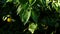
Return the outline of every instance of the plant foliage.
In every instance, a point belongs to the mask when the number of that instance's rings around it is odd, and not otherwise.
[[[1,34],[7,34],[8,33],[8,34],[13,34],[14,32],[15,34],[55,34],[58,33],[60,31],[60,25],[59,25],[60,24],[59,22],[60,22],[60,0],[0,0],[0,26],[1,26],[1,28],[0,31],[2,31],[0,32]],[[11,22],[8,22],[8,20],[7,19],[9,18],[9,20],[11,20]],[[10,15],[8,16],[8,15]],[[56,31],[56,32],[55,32]],[[2,32],[2,33],[1,32]]]

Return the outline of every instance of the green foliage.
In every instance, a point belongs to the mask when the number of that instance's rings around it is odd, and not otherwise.
[[[21,32],[19,34],[23,34],[24,33],[24,34],[29,34],[32,33],[32,34],[35,34],[35,33],[38,34],[38,33],[41,33],[42,34],[41,32],[43,32],[44,34],[47,34],[47,30],[49,32],[49,34],[54,34],[54,32],[52,32],[52,31],[54,31],[60,28],[60,27],[59,27],[60,25],[59,25],[60,23],[59,22],[60,22],[60,19],[59,19],[60,18],[60,1],[59,0],[55,0],[55,1],[54,0],[0,0],[0,17],[1,19],[0,20],[1,20],[1,23],[3,23],[3,25],[5,24],[7,24],[4,26],[9,25],[7,26],[8,27],[8,26],[11,27],[11,28],[9,28],[10,29],[12,28],[11,26],[13,25],[13,27],[16,27],[17,30],[13,30],[13,31],[17,31],[18,34],[18,31]],[[7,19],[10,18],[12,19],[12,23],[8,24]],[[3,26],[1,26],[2,29],[6,29]],[[10,17],[7,17],[7,15],[10,15]],[[41,24],[44,24],[44,25],[41,25]],[[45,30],[44,28],[46,28]],[[52,28],[51,30],[50,28]],[[56,29],[54,30],[54,29]],[[33,22],[33,23],[32,23]],[[19,27],[19,28],[18,27]],[[47,28],[46,28],[47,27]],[[18,30],[18,31],[17,31]],[[50,32],[51,31],[51,32]]]
[[[29,31],[33,34],[34,32],[37,28],[37,24],[31,23],[29,26]]]

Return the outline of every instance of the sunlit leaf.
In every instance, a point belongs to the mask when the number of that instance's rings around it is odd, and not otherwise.
[[[29,0],[30,5],[31,4],[33,0]]]
[[[35,33],[34,32],[37,28],[37,24],[31,23],[29,26],[29,30],[31,33]]]
[[[5,2],[12,2],[14,0],[8,0]]]
[[[48,6],[48,3],[51,1],[47,0],[46,0],[46,6]]]
[[[17,10],[17,14],[19,14],[22,9],[21,5],[20,4]]]
[[[57,12],[58,10],[58,3],[52,3],[52,7],[56,9]]]

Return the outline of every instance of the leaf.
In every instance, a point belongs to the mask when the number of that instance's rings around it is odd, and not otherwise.
[[[27,23],[31,15],[31,11],[29,9],[29,12],[27,8],[26,10],[20,12],[20,14],[19,14],[21,18],[22,22],[24,22],[24,25]]]
[[[33,23],[32,22],[29,26],[29,30],[31,33],[35,33],[34,32],[37,28],[37,24]]]
[[[28,7],[28,3],[24,3],[26,4],[22,4],[22,5],[18,7],[17,11],[17,15],[18,13],[20,17],[22,22],[24,22],[24,26],[28,21],[29,19],[31,14],[31,10],[29,6]]]
[[[53,2],[53,0],[49,0],[52,2]]]
[[[26,4],[22,4],[22,9],[24,10],[28,9],[29,5],[28,6],[28,2],[24,3]]]
[[[33,0],[29,0],[30,5],[31,4]]]
[[[46,0],[40,0],[41,5],[45,6],[46,4]]]
[[[33,20],[37,23],[38,21],[39,13],[34,11],[32,11],[31,16]]]
[[[21,5],[19,5],[19,7],[17,9],[17,14],[19,14],[22,9]]]
[[[49,2],[50,4],[50,1],[48,0],[46,0],[46,5],[47,7]]]
[[[17,9],[17,14],[21,13],[20,12],[20,11],[25,10],[28,8],[28,3],[24,3],[26,4],[20,4]]]
[[[5,2],[12,2],[14,0],[8,0]]]
[[[24,25],[27,23],[30,17],[31,13],[31,11],[27,11],[23,12],[21,19],[22,17],[22,22],[24,22]]]
[[[20,1],[18,0],[13,0],[13,2],[15,5],[19,5],[20,3]]]
[[[32,6],[36,1],[37,0],[29,0],[29,5]]]
[[[50,33],[53,34],[53,33],[54,32]]]
[[[52,7],[56,9],[57,12],[58,10],[58,3],[52,3]]]

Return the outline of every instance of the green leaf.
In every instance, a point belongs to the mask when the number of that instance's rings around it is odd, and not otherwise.
[[[22,16],[21,19],[22,17],[22,22],[24,22],[24,25],[27,23],[30,17],[31,13],[31,11],[25,10],[27,11],[23,12]]]
[[[57,4],[60,6],[60,3]]]
[[[19,5],[19,7],[17,9],[17,14],[19,14],[22,9],[21,5]]]
[[[49,0],[46,0],[46,5],[47,7],[50,2]]]
[[[26,4],[21,4],[22,6],[23,11],[24,10],[28,9],[29,5],[28,6],[28,2],[24,3]]]
[[[17,15],[18,13],[20,17],[22,22],[24,22],[24,26],[28,21],[29,19],[31,14],[31,10],[29,6],[28,7],[28,3],[27,3],[20,5],[17,10]]]
[[[31,16],[33,20],[37,23],[38,21],[39,13],[34,11],[32,11]]]
[[[28,3],[24,3],[26,4],[20,4],[17,9],[17,14],[20,14],[21,11],[22,14],[22,10],[26,10],[28,7]]]
[[[52,7],[56,9],[57,12],[58,10],[58,3],[52,3]]]
[[[18,0],[13,0],[13,3],[16,4],[20,4],[20,1]]]
[[[31,15],[31,11],[28,9],[25,10],[20,12],[20,14],[19,14],[21,18],[22,22],[24,22],[24,25],[27,23]]]
[[[37,24],[33,23],[32,22],[29,26],[29,30],[31,33],[35,33],[34,32],[37,28]]]
[[[12,2],[14,0],[8,0],[5,2]]]
[[[46,0],[40,0],[41,5],[45,6],[46,4]]]
[[[29,0],[29,5],[32,6],[36,1],[37,0]]]
[[[31,4],[33,0],[29,0],[30,5]]]
[[[53,34],[53,33],[54,32],[50,33]]]

